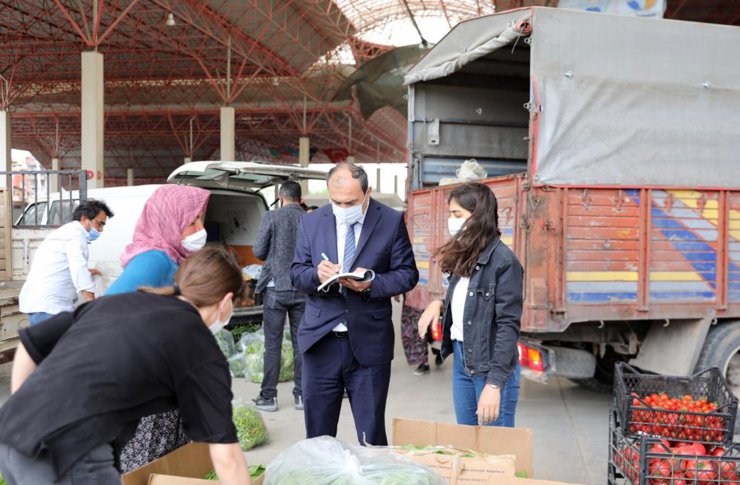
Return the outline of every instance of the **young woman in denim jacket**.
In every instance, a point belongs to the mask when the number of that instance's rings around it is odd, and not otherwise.
[[[523,269],[513,251],[501,241],[498,225],[498,210],[496,198],[490,188],[480,183],[467,183],[451,191],[448,197],[449,212],[448,227],[452,239],[437,250],[442,270],[450,275],[449,286],[445,300],[436,300],[428,305],[418,322],[419,336],[425,336],[428,327],[442,315],[443,332],[442,353],[443,359],[454,352],[453,393],[457,423],[467,425],[492,425],[513,427],[519,392],[519,380],[520,372],[517,349],[523,302]]]

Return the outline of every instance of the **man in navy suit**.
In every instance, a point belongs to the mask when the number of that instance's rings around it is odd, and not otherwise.
[[[293,286],[307,294],[304,316],[298,332],[299,349],[303,354],[303,392],[305,419],[308,438],[324,435],[335,436],[345,388],[349,397],[360,444],[388,445],[385,427],[385,410],[390,378],[390,367],[394,352],[394,332],[391,315],[391,298],[414,288],[418,280],[418,272],[402,214],[370,198],[367,175],[362,168],[350,163],[342,163],[329,172],[327,181],[331,203],[305,215],[301,223],[291,274]],[[375,279],[367,283],[344,279],[331,286],[328,292],[316,292],[319,285],[337,273],[368,269],[375,271]]]

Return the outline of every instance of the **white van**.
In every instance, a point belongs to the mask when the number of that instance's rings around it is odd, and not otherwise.
[[[262,218],[268,210],[268,204],[261,191],[289,180],[324,179],[327,173],[301,167],[285,165],[272,165],[255,162],[193,162],[180,166],[168,178],[168,183],[203,187],[211,192],[204,224],[208,233],[207,244],[221,246],[234,255],[242,267],[262,263],[254,255],[252,250]],[[87,190],[87,198],[104,201],[115,214],[99,238],[90,245],[89,267],[101,270],[103,278],[95,278],[99,286],[95,289],[100,295],[119,276],[122,270],[119,259],[126,245],[132,241],[135,225],[148,198],[160,185],[127,186]],[[63,196],[62,199],[38,200],[26,208],[13,229],[13,279],[24,279],[29,269],[35,250],[52,229],[39,229],[39,226],[57,226],[70,220],[72,208],[79,203],[79,195],[77,191]],[[261,319],[262,307],[246,301],[244,305],[235,308],[234,316],[241,320]]]

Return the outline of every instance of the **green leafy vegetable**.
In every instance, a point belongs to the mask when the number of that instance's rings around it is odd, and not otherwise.
[[[245,363],[244,354],[240,353],[235,355],[228,359],[229,366],[232,377],[244,377],[245,373]]]
[[[255,383],[261,383],[264,376],[264,335],[260,332],[252,334],[243,335],[238,346],[244,351],[244,377]],[[292,380],[294,376],[293,371],[294,360],[292,344],[288,333],[286,339],[284,337],[281,348],[281,364],[279,374],[279,381],[284,382]]]
[[[265,466],[263,465],[250,465],[249,468],[250,479],[255,479],[264,474],[265,470]]]
[[[218,480],[215,470],[212,470],[206,474],[204,478],[204,479],[209,480]]]
[[[237,436],[241,447],[244,452],[268,441],[268,436],[266,427],[263,419],[260,413],[256,408],[245,406],[235,406],[233,412],[233,420],[237,430]]]
[[[227,359],[233,356],[236,352],[236,346],[233,335],[227,330],[222,329],[214,334],[214,336],[222,352]]]

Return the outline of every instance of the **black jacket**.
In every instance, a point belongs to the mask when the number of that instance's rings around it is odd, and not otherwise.
[[[502,387],[514,368],[517,357],[517,342],[519,337],[523,302],[523,268],[512,250],[497,237],[481,254],[471,276],[463,316],[464,359],[467,370],[473,375],[487,374],[487,383]],[[452,314],[450,305],[455,288],[460,279],[459,275],[452,275],[444,304],[442,356],[446,357],[453,353],[450,331],[452,324]]]
[[[273,279],[276,291],[289,291],[294,289],[290,280],[290,271],[300,224],[305,212],[299,204],[290,204],[276,210],[266,213],[261,223],[253,250],[255,256],[265,262],[256,287],[256,293],[262,293],[269,282]]]

